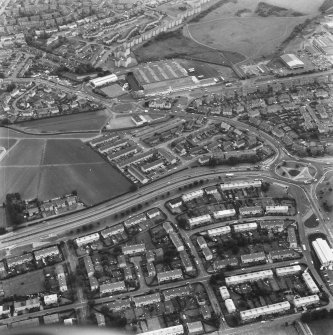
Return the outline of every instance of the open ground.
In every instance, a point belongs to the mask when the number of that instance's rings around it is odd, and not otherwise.
[[[240,18],[236,17],[217,19],[190,24],[188,27],[190,34],[194,40],[207,46],[223,51],[234,51],[247,57],[256,58],[271,55],[290,34],[295,26],[305,21],[307,16],[289,18],[281,17],[244,17]]]
[[[247,9],[254,12],[259,2],[264,2],[268,4],[277,6],[292,10],[306,14],[317,14],[319,8],[323,2],[323,0],[292,0],[294,1],[286,0],[243,0],[239,1],[229,2],[219,7],[205,16],[199,21],[202,22],[223,17],[227,17],[234,16],[239,10]]]
[[[194,60],[197,60],[220,65],[230,66],[232,61],[236,63],[245,59],[242,55],[232,52],[226,55],[223,53],[199,44],[193,41],[188,37],[183,36],[182,31],[174,31],[163,35],[159,35],[157,39],[148,42],[134,51],[135,55],[140,62],[155,61],[165,58],[186,58]],[[186,36],[187,29],[184,27],[184,33]]]
[[[5,293],[5,297],[20,296],[24,296],[39,293],[45,290],[44,285],[44,279],[43,273],[42,275],[43,270],[38,270],[40,271],[35,271],[2,281],[3,289]]]
[[[27,131],[31,130],[35,131],[44,132],[52,132],[79,131],[94,130],[98,131],[102,127],[106,121],[110,116],[109,112],[106,110],[101,110],[101,111],[76,114],[68,115],[59,117],[49,118],[38,120],[24,122],[17,124],[18,128]]]
[[[331,319],[324,319],[326,320],[321,320],[315,321],[310,323],[309,326],[313,333],[313,335],[330,335],[332,334],[333,324],[333,320]]]
[[[37,197],[41,200],[46,200],[72,192],[73,190],[77,190],[79,196],[84,203],[88,205],[92,205],[127,192],[130,188],[131,184],[124,176],[108,163],[103,160],[100,156],[85,145],[79,140],[58,140],[31,139],[27,140],[20,140],[17,144],[8,154],[1,163],[0,172],[0,202],[3,202],[7,193],[20,192],[23,199],[32,199]]]

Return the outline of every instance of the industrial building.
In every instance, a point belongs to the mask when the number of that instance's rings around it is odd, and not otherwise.
[[[285,54],[280,57],[282,61],[289,69],[293,69],[304,68],[304,64],[305,65],[296,55],[292,54]]]
[[[260,307],[240,312],[240,316],[242,321],[252,320],[257,318],[260,316],[275,314],[289,310],[290,310],[290,303],[287,301],[286,301],[274,304]]]
[[[319,260],[322,268],[331,267],[333,264],[333,254],[332,250],[328,244],[328,242],[322,238],[318,238],[312,242],[312,245]]]
[[[316,294],[308,296],[305,297],[295,298],[294,297],[293,302],[294,306],[297,308],[310,305],[316,304],[320,302],[319,296]]]
[[[260,271],[251,273],[247,273],[239,275],[232,276],[225,279],[226,283],[227,286],[240,284],[240,283],[256,281],[262,279],[269,278],[273,278],[273,274],[272,270],[262,270],[264,271]]]
[[[325,55],[333,55],[333,40],[331,36],[327,34],[325,36],[321,36],[314,38],[313,42],[313,46],[318,50]]]
[[[103,77],[100,77],[93,79],[89,81],[89,84],[94,88],[100,87],[107,84],[115,82],[119,79],[118,78],[115,74],[111,74]]]
[[[300,265],[295,265],[291,266],[278,268],[276,268],[276,275],[280,277],[283,276],[293,275],[293,274],[301,272],[301,270],[302,270]]]

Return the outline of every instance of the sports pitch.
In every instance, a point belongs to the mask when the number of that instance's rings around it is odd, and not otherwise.
[[[24,122],[17,124],[18,127],[26,131],[32,130],[42,132],[61,132],[93,130],[99,130],[103,125],[106,121],[110,114],[105,110],[101,110],[101,111],[82,113],[62,116],[37,120],[32,121]]]

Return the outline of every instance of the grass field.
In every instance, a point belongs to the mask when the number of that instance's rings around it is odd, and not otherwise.
[[[215,63],[221,65],[225,65],[230,66],[230,62],[218,51],[200,45],[188,38],[182,35],[181,31],[176,31],[165,34],[161,39],[160,35],[158,39],[152,40],[145,44],[141,47],[134,51],[135,55],[139,62],[153,61],[168,58],[182,58],[187,57],[191,59]],[[241,55],[234,54],[233,57],[239,61],[244,59]]]
[[[240,10],[247,9],[254,12],[259,2],[264,2],[268,4],[273,5],[300,12],[306,14],[317,14],[319,8],[323,2],[323,0],[292,0],[294,1],[286,0],[240,0],[242,1],[229,2],[221,6],[204,17],[199,21],[202,22],[223,17],[233,16]],[[332,2],[332,7],[333,5],[332,0],[327,0]]]
[[[253,57],[267,56],[273,53],[276,49],[290,34],[296,25],[305,21],[306,17],[301,17],[286,18],[274,17],[263,18],[261,17],[232,18],[218,19],[211,21],[192,24],[189,27],[191,35],[195,40],[208,46],[222,50],[236,52],[245,56],[255,58]]]
[[[332,334],[333,324],[333,320],[331,319],[324,319],[326,320],[321,320],[313,322],[310,323],[309,326],[313,333],[313,335],[330,335]]]
[[[16,142],[16,140],[15,139],[7,138],[8,139],[4,138],[0,138],[0,147],[3,147],[7,150],[11,148]]]
[[[7,193],[18,192],[26,199],[31,199],[37,197],[42,200],[45,200],[68,193],[74,190],[78,191],[80,197],[87,205],[91,205],[125,193],[129,190],[131,183],[119,172],[108,163],[103,160],[100,156],[78,140],[32,140],[22,140],[10,151],[8,156],[2,161],[0,169],[0,201],[3,202]]]
[[[117,84],[112,84],[114,85],[107,86],[103,88],[101,88],[101,91],[107,95],[108,97],[112,98],[120,96],[125,94],[126,92],[127,91],[123,91],[121,86]]]
[[[60,132],[73,131],[96,130],[100,129],[106,121],[110,114],[105,110],[101,111],[77,114],[75,114],[57,117],[31,121],[19,123],[17,125],[20,129],[28,131],[31,130],[43,132],[52,132],[56,131]]]
[[[2,281],[3,287],[5,293],[5,297],[10,297],[15,295],[20,296],[26,296],[32,294],[38,293],[44,291],[44,281],[43,270],[39,270],[21,275],[7,280]]]

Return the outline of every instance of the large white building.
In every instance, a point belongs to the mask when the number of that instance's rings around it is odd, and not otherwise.
[[[231,217],[235,215],[236,215],[236,213],[235,209],[225,209],[227,210],[222,210],[214,212],[213,211],[213,216],[216,220],[224,218]]]
[[[266,206],[266,214],[287,214],[289,209],[288,206]]]
[[[155,330],[142,333],[140,334],[143,335],[179,335],[184,334],[184,330],[183,325],[178,325],[174,326],[165,328],[162,328]]]
[[[295,265],[291,266],[283,267],[279,268],[276,268],[276,275],[280,277],[282,276],[286,276],[301,272],[301,270],[302,270],[300,265]]]
[[[319,288],[318,287],[312,277],[310,273],[308,272],[304,272],[302,275],[303,278],[308,288],[312,294],[315,294],[320,292]]]
[[[316,240],[312,242],[312,245],[320,262],[322,267],[329,267],[333,266],[333,254],[332,250],[328,244],[327,241],[321,238],[317,238]]]
[[[107,84],[115,82],[119,79],[118,78],[115,74],[111,74],[103,77],[100,77],[93,79],[89,81],[90,85],[95,88],[98,87],[100,87]]]
[[[78,247],[80,247],[84,245],[98,241],[100,238],[99,234],[97,233],[93,233],[95,234],[92,234],[80,237],[75,240]]]
[[[284,54],[279,58],[289,67],[287,68],[294,69],[302,68],[305,66],[304,64],[296,55],[292,54]]]
[[[298,308],[301,307],[310,305],[319,303],[320,301],[319,296],[316,294],[308,296],[305,297],[295,298],[294,297],[293,302],[294,306]]]
[[[273,274],[272,270],[265,270],[261,271],[249,273],[227,277],[225,280],[227,286],[240,284],[240,283],[256,281],[262,279],[269,278],[273,278]]]
[[[265,315],[275,314],[289,310],[291,306],[289,302],[287,301],[283,301],[285,302],[282,302],[270,305],[260,307],[244,311],[241,311],[240,314],[241,320],[245,321],[254,319],[260,316]]]
[[[238,182],[226,183],[220,184],[220,187],[222,191],[236,189],[240,189],[244,188],[255,187],[256,188],[261,187],[262,183],[260,180],[254,180],[252,181],[244,181]]]
[[[201,197],[204,195],[204,191],[200,189],[201,190],[198,190],[185,194],[182,195],[182,200],[186,202],[187,201],[189,201],[196,198]]]

